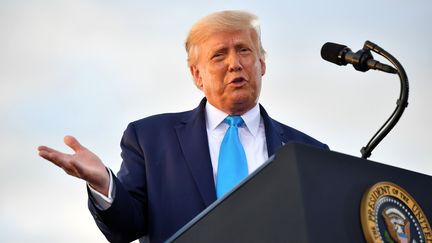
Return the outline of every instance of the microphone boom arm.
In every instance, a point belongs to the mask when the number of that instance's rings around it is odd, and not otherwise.
[[[370,157],[371,153],[374,149],[384,138],[391,130],[396,124],[399,120],[408,104],[408,100],[409,88],[408,78],[401,64],[389,53],[377,45],[367,40],[364,45],[363,49],[367,49],[372,51],[382,56],[392,63],[395,67],[400,80],[401,89],[399,98],[396,103],[396,108],[388,119],[374,135],[371,139],[366,146],[361,149],[362,158],[366,159]]]

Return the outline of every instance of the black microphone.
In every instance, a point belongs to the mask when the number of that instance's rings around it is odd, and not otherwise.
[[[370,50],[364,48],[360,50],[355,53],[351,51],[351,49],[346,46],[334,43],[328,42],[322,46],[321,51],[321,57],[325,60],[334,63],[338,65],[343,65],[352,64],[356,70],[360,71],[365,72],[371,69],[383,71],[389,73],[397,73],[397,70],[389,65],[383,64],[373,59],[373,57]]]
[[[399,98],[396,103],[397,105],[390,117],[379,129],[373,136],[365,147],[361,149],[362,158],[367,159],[371,154],[374,149],[382,140],[389,133],[399,120],[408,104],[408,97],[409,89],[408,78],[402,66],[396,58],[382,48],[370,41],[366,41],[362,49],[354,53],[346,46],[328,42],[323,45],[321,51],[321,55],[324,60],[340,65],[346,65],[349,63],[353,65],[355,69],[364,72],[370,69],[378,70],[390,73],[397,73],[400,79],[401,86],[401,90]],[[389,61],[394,67],[381,63],[373,59],[371,52],[372,51],[380,55]]]

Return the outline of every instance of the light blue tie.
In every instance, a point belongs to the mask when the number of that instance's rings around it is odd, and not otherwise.
[[[238,133],[238,127],[244,123],[243,119],[239,116],[229,116],[225,118],[224,122],[229,125],[220,147],[217,175],[216,188],[217,198],[221,197],[235,186],[241,181],[248,175],[248,168],[247,161],[244,149],[240,141]]]

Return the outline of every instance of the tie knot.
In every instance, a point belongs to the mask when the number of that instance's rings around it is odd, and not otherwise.
[[[226,123],[230,126],[234,126],[239,127],[244,123],[243,118],[242,120],[241,116],[227,116],[224,121]]]

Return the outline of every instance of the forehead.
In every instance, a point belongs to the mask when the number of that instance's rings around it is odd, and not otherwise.
[[[201,43],[201,47],[206,51],[211,51],[215,49],[228,47],[232,46],[243,45],[248,45],[253,46],[252,30],[239,30],[237,31],[226,31],[216,32],[211,34]]]

